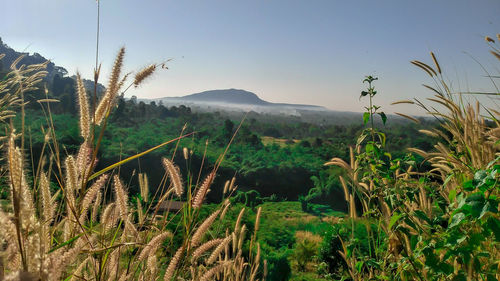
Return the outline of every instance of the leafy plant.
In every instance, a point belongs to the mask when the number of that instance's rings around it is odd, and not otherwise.
[[[369,83],[368,90],[361,95],[370,97],[370,104],[364,116],[364,124],[371,120],[371,126],[360,135],[355,147],[350,150],[350,164],[337,157],[325,164],[340,166],[345,170],[348,179],[340,178],[349,207],[350,227],[343,226],[336,235],[341,245],[339,252],[345,262],[347,277],[356,280],[498,280],[498,258],[500,257],[498,199],[500,188],[498,181],[499,157],[498,112],[497,108],[482,108],[491,116],[489,126],[480,112],[481,105],[477,103],[475,107],[464,102],[460,97],[457,101],[443,78],[440,65],[432,52],[435,69],[422,62],[416,61],[411,62],[425,71],[436,81],[436,87],[426,86],[437,94],[429,100],[445,108],[441,111],[418,100],[396,102],[416,104],[438,119],[442,128],[420,131],[438,139],[434,152],[413,148],[409,150],[421,156],[433,166],[428,170],[418,170],[419,166],[414,156],[410,155],[395,159],[386,151],[384,134],[374,128],[373,117],[379,108],[372,104],[372,97],[377,93],[371,83],[376,79],[369,76],[363,81]],[[366,234],[361,235],[355,228],[356,222],[364,224]],[[366,252],[362,247],[364,239],[368,248]],[[414,117],[398,114],[418,122]],[[347,238],[340,234],[350,232]],[[493,53],[500,58],[495,48]]]

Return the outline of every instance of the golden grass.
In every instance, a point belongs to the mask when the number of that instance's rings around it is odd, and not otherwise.
[[[48,125],[44,129],[47,134],[39,168],[25,166],[24,126],[17,132],[11,126],[9,136],[0,140],[7,145],[6,169],[9,176],[10,200],[0,207],[0,241],[5,247],[0,248],[0,280],[14,280],[28,275],[36,279],[45,281],[54,280],[211,280],[215,275],[227,280],[262,280],[259,272],[260,254],[250,258],[243,256],[242,245],[247,240],[246,225],[241,224],[243,209],[233,230],[212,230],[211,226],[217,218],[221,219],[230,206],[226,199],[201,223],[200,210],[218,169],[213,170],[202,184],[198,186],[189,181],[184,187],[179,169],[171,160],[163,159],[165,170],[170,179],[170,185],[163,184],[154,195],[149,194],[147,174],[139,174],[140,196],[132,205],[127,191],[128,187],[121,180],[115,169],[129,160],[122,161],[97,172],[94,171],[97,153],[108,116],[127,77],[121,75],[125,49],[121,48],[117,56],[106,92],[98,102],[95,113],[89,113],[87,93],[78,74],[77,81],[78,102],[80,106],[80,129],[83,140],[77,155],[63,155],[55,137],[51,116],[47,115]],[[0,92],[4,93],[0,101],[0,120],[13,117],[19,107],[24,121],[23,93],[34,88],[44,74],[46,64],[16,68],[19,59],[14,62],[7,80],[0,81]],[[153,204],[158,200],[171,200],[182,195],[187,188],[187,202],[181,211],[175,214],[158,214],[159,204]],[[157,67],[150,66],[138,72],[131,85],[139,86]],[[236,187],[234,178],[228,185],[227,195],[231,195]],[[181,224],[171,228],[172,216],[180,216]],[[94,136],[92,127],[102,125],[100,136]],[[138,157],[170,142],[167,142],[134,157]],[[50,112],[50,103],[43,102],[46,112]],[[51,182],[59,185],[55,192],[50,188]],[[35,180],[27,181],[28,175]],[[250,239],[255,240],[256,231]],[[254,248],[259,252],[258,242]],[[96,82],[99,74],[96,70]]]

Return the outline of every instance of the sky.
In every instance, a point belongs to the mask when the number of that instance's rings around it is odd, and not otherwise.
[[[144,86],[127,91],[126,96],[136,95],[139,99],[186,95],[207,90],[233,88],[251,91],[266,101],[320,105],[332,109],[346,111],[362,111],[367,101],[359,100],[359,94],[365,87],[362,82],[365,75],[373,75],[379,78],[375,85],[378,90],[375,102],[387,112],[400,111],[411,114],[420,114],[416,107],[399,105],[391,106],[392,101],[415,98],[425,99],[433,94],[421,84],[432,84],[432,80],[421,70],[410,64],[410,60],[420,60],[431,65],[430,50],[435,53],[449,82],[455,91],[496,91],[482,67],[494,75],[500,74],[499,63],[488,52],[490,48],[483,38],[487,35],[493,38],[500,32],[500,0],[374,1],[299,0],[142,0],[100,0],[100,24],[99,61],[103,64],[100,82],[105,85],[117,51],[122,46],[126,46],[125,71],[135,71],[149,64],[168,60],[168,69],[159,70]],[[29,0],[5,1],[0,22],[0,36],[4,43],[19,51],[38,52],[58,65],[65,67],[71,75],[78,71],[90,79],[95,66],[97,13],[97,2],[93,0]]]

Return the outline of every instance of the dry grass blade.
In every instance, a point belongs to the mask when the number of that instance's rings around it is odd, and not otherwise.
[[[115,175],[113,179],[114,181],[114,190],[115,192],[117,205],[121,216],[122,220],[127,221],[128,215],[128,205],[127,207],[128,200],[128,196],[124,189],[123,185],[121,181],[117,175]]]
[[[420,123],[421,122],[417,119],[408,115],[401,113],[395,112],[395,114],[396,114],[403,117],[413,121],[416,123]]]
[[[146,67],[139,71],[135,76],[134,81],[133,83],[135,87],[138,87],[145,79],[153,74],[156,69],[156,65],[154,64],[151,65]]]
[[[210,265],[214,263],[217,259],[221,253],[229,243],[232,239],[232,235],[230,235],[225,238],[224,239],[216,248],[207,260],[205,264]]]
[[[80,112],[80,129],[82,137],[86,140],[89,138],[90,134],[90,120],[88,100],[87,94],[83,83],[80,76],[80,73],[77,73],[77,83],[78,101]]]
[[[416,61],[411,61],[411,63],[422,69],[432,77],[436,76],[437,75],[436,73],[431,67],[424,63],[414,60]]]
[[[119,51],[114,64],[112,71],[110,80],[106,91],[103,97],[99,103],[95,112],[95,121],[94,119],[95,124],[100,125],[102,121],[110,111],[110,108],[114,101],[116,97],[119,90],[120,73],[122,68],[125,49],[123,46]]]
[[[438,72],[439,73],[441,74],[441,69],[439,64],[433,52],[430,52],[430,54],[435,65]]]
[[[166,231],[159,234],[152,239],[151,240],[143,249],[138,257],[138,261],[142,261],[145,260],[148,255],[155,255],[155,253],[158,248],[165,239],[172,236],[172,233]]]
[[[400,101],[392,102],[391,105],[404,104],[414,104],[416,103],[410,100],[402,100]]]
[[[500,54],[498,52],[491,50],[490,52],[499,60],[500,60]]]
[[[220,212],[220,210],[217,210],[208,217],[205,220],[198,228],[191,238],[191,247],[197,246],[201,241],[201,240],[208,229],[212,224],[213,223]]]
[[[172,161],[166,158],[162,158],[162,162],[164,167],[168,173],[169,176],[173,185],[176,195],[180,197],[183,194],[184,190],[183,184],[181,179],[179,167],[175,165]]]
[[[184,247],[180,247],[172,258],[166,270],[164,277],[164,281],[171,281],[171,280],[174,275],[175,271],[184,251]]]
[[[206,194],[208,193],[209,188],[211,185],[215,177],[215,173],[213,170],[205,179],[199,189],[195,197],[194,196],[193,205],[192,203],[193,208],[200,208],[202,204]]]

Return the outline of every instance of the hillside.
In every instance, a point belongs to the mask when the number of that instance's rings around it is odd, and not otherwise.
[[[233,103],[238,104],[263,105],[269,105],[273,104],[261,99],[254,93],[243,90],[237,89],[226,89],[224,90],[211,90],[184,96],[179,98],[181,99],[191,101],[219,102]]]
[[[49,61],[46,68],[47,74],[44,78],[44,82],[48,83],[49,88],[52,88],[54,81],[55,76],[59,76],[59,78],[67,77],[65,76],[68,75],[68,71],[64,67],[58,66],[40,54],[36,52],[32,54],[25,52],[20,52],[15,50],[2,41],[0,36],[0,53],[5,55],[0,61],[0,73],[5,73],[9,70],[12,63],[21,56],[24,56],[20,61],[17,66],[18,67],[24,64],[25,65],[40,64]],[[87,90],[94,91],[94,82],[87,79],[83,79],[84,85]],[[98,84],[98,93],[101,93],[105,91],[105,87],[101,84]],[[68,77],[75,81],[76,76]]]
[[[245,90],[237,89],[220,89],[218,90],[211,90],[202,92],[179,97],[166,97],[150,100],[143,100],[146,102],[154,101],[161,102],[166,105],[173,106],[183,105],[188,106],[197,111],[207,112],[214,111],[227,111],[242,112],[253,111],[257,113],[263,113],[267,114],[293,116],[301,116],[304,111],[323,112],[333,112],[321,106],[300,104],[274,103],[263,100],[256,94]]]

